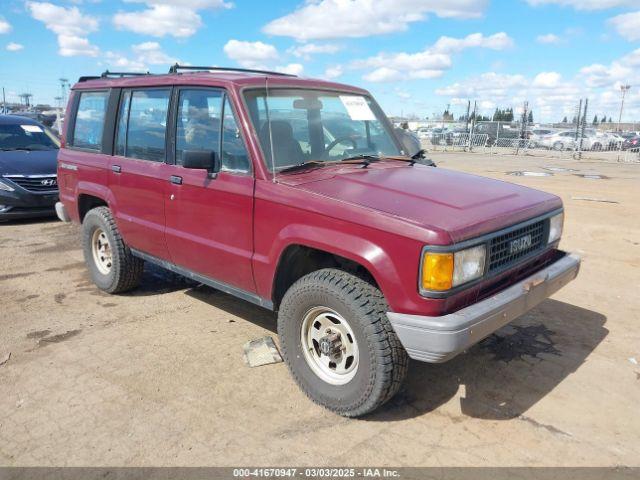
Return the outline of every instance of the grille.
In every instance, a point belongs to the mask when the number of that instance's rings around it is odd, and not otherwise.
[[[10,176],[6,176],[9,180],[27,190],[34,192],[50,192],[58,190],[57,180],[56,175],[46,175],[48,176],[28,177]]]
[[[518,260],[539,249],[544,245],[544,239],[545,227],[547,220],[542,220],[532,224],[516,229],[495,237],[490,240],[490,244],[489,273],[511,265]]]

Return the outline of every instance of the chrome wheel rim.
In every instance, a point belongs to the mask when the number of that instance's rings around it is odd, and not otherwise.
[[[112,250],[107,235],[102,229],[98,228],[93,232],[91,244],[94,262],[100,273],[106,275],[110,273],[113,262]]]
[[[301,343],[304,357],[308,365],[315,374],[324,381],[333,385],[344,385],[353,379],[357,372],[359,356],[356,338],[348,322],[339,314],[330,308],[319,306],[311,309],[304,315],[301,331]]]

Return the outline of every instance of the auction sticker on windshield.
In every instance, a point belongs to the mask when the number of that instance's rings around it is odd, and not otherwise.
[[[363,120],[377,120],[374,114],[371,110],[364,97],[360,96],[350,96],[340,95],[340,99],[345,107],[351,119],[356,121]]]
[[[21,125],[21,127],[25,132],[32,133],[39,133],[43,132],[42,128],[36,125]]]

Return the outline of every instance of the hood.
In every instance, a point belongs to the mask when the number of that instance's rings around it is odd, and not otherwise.
[[[315,170],[295,179],[286,179],[284,174],[279,180],[302,189],[356,205],[387,213],[428,229],[446,231],[455,243],[497,230],[562,207],[561,201],[557,196],[519,185],[455,171],[418,165],[411,166],[394,162],[381,162],[364,168],[342,166],[330,173],[331,167]]]
[[[32,151],[0,151],[0,175],[9,174],[34,175],[41,174],[56,174],[58,149],[54,150]]]

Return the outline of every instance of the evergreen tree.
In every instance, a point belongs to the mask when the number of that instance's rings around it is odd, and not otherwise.
[[[568,123],[568,119],[567,116],[565,116],[562,121],[562,123],[566,123],[564,124]]]
[[[605,123],[607,122],[607,118],[606,115],[603,115],[602,119],[601,119],[600,123]]]
[[[529,124],[534,123],[534,120],[532,110],[530,110],[528,114],[528,118],[527,120]]]
[[[593,122],[591,123],[595,126],[596,125],[598,125],[598,119],[597,115],[594,115]]]
[[[609,117],[608,123],[612,123],[612,119],[613,118]]]
[[[577,124],[577,118],[578,117],[574,116],[571,122],[573,124]]]

